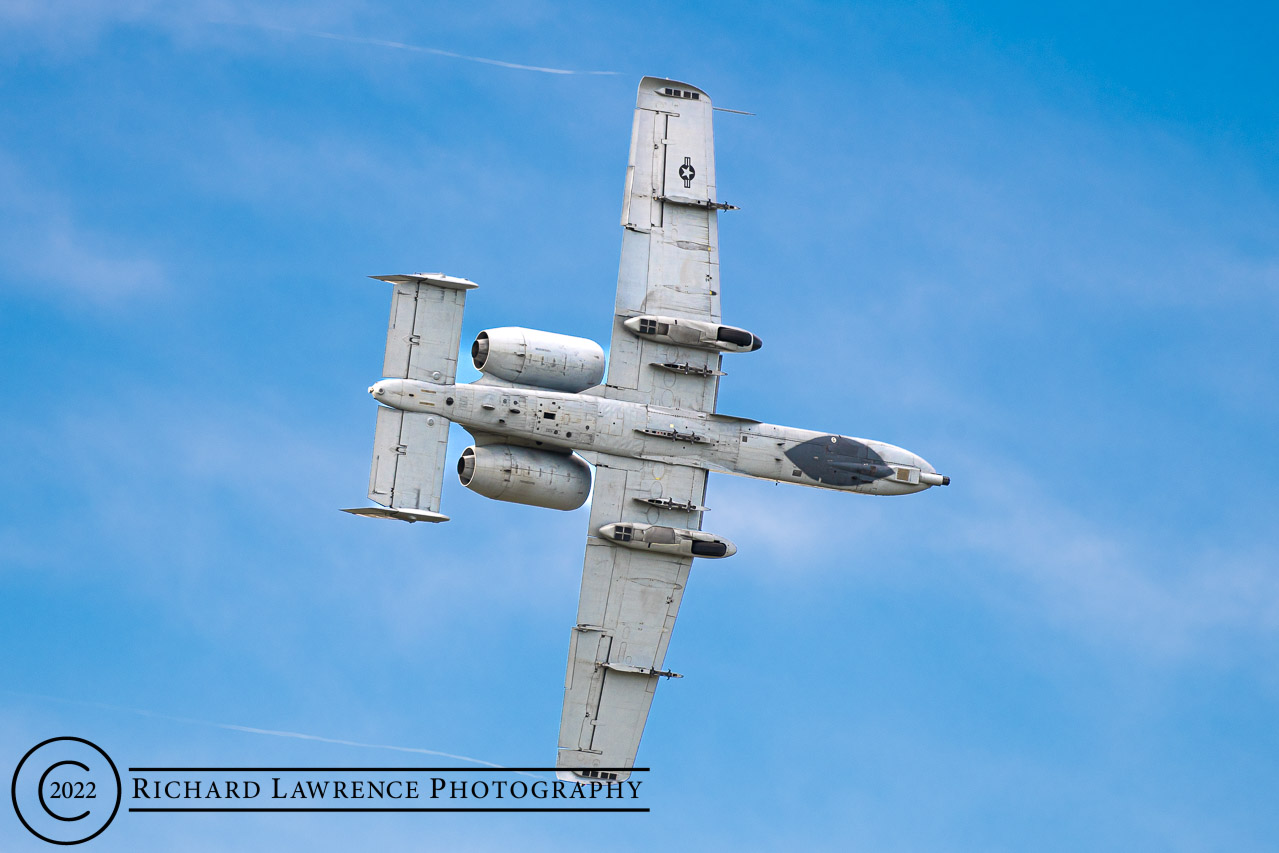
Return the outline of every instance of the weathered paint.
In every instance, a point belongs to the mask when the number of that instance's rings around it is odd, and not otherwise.
[[[917,492],[929,488],[928,484],[895,481],[897,466],[934,474],[934,468],[913,452],[882,442],[758,422],[727,416],[677,410],[590,395],[467,384],[447,386],[407,379],[384,379],[369,389],[379,403],[406,411],[438,413],[474,432],[507,439],[514,444],[565,451],[593,451],[657,462],[668,462],[736,475],[835,490],[884,495]]]

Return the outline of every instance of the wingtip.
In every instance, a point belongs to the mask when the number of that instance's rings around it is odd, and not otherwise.
[[[682,93],[678,97],[684,98],[683,92],[697,93],[697,100],[710,104],[711,98],[706,91],[692,84],[672,79],[650,76],[644,76],[639,85],[639,92],[652,91],[660,95],[671,97],[677,96],[666,94],[666,89],[678,90]]]

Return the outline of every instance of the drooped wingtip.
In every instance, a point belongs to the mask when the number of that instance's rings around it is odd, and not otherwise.
[[[703,90],[691,84],[662,77],[645,76],[640,82],[639,89],[641,93],[648,91],[667,98],[703,102],[710,106],[711,101],[710,96]]]
[[[567,782],[579,784],[617,784],[630,778],[631,770],[614,770],[608,771],[582,768],[572,769],[558,768],[555,772],[558,779]]]

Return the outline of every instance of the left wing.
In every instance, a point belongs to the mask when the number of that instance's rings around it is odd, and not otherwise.
[[[662,668],[693,558],[624,548],[598,537],[599,528],[609,523],[628,521],[699,530],[707,473],[701,469],[598,454],[577,624],[572,629],[557,761],[561,779],[619,781],[629,778],[659,676],[668,675]],[[697,509],[683,510],[659,505],[654,501],[690,505]]]
[[[721,360],[718,352],[641,339],[622,326],[627,319],[643,314],[720,323],[717,211],[728,206],[716,202],[715,172],[711,102],[706,93],[685,83],[646,77],[639,83],[622,213],[623,240],[605,394],[611,398],[713,413]]]

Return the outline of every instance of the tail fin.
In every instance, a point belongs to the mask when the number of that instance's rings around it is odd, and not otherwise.
[[[357,515],[413,521],[444,522],[449,518],[439,512],[449,424],[447,417],[431,412],[409,412],[379,406],[368,497],[385,508],[372,507],[343,510]],[[478,286],[469,281],[438,274],[375,276],[394,285],[383,373],[387,378],[402,378],[442,384],[454,383],[466,291]]]

